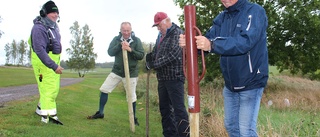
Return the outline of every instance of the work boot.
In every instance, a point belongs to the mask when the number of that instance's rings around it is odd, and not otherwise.
[[[134,121],[135,125],[139,126],[138,118],[134,118]]]
[[[98,110],[94,115],[86,117],[88,118],[86,119],[99,119],[97,118],[103,119],[104,118],[104,114],[101,114]]]
[[[139,124],[138,120],[136,116],[136,102],[134,102],[132,103],[134,116],[134,121],[135,125],[139,126]]]

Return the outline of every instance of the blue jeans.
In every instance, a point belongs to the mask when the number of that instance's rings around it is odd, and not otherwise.
[[[228,89],[225,86],[223,90],[224,102],[224,109],[225,117],[224,119],[225,127],[230,137],[258,137],[257,130],[256,128],[258,115],[260,107],[261,98],[263,93],[264,88],[260,88],[249,90],[238,92],[233,92]]]
[[[184,97],[184,81],[178,80],[171,80],[169,81],[158,81],[158,87],[159,103],[159,107],[162,119],[161,122],[162,120],[163,135],[166,137],[184,137],[189,136],[189,127],[188,114],[184,102],[185,104]]]

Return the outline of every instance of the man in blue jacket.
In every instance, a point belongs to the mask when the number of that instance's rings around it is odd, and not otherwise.
[[[260,107],[260,103],[264,88],[266,86],[268,78],[268,56],[266,36],[266,31],[268,24],[265,10],[259,5],[251,3],[246,0],[221,0],[226,9],[215,18],[212,26],[205,36],[196,36],[197,48],[206,51],[220,55],[220,65],[225,82],[225,86],[223,90],[225,119],[224,120],[226,129],[230,137],[248,136],[253,137],[258,136],[256,129],[257,118]],[[185,44],[185,35],[180,35],[179,45],[183,47]]]

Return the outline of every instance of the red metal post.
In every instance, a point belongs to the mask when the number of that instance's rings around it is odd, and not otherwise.
[[[198,61],[197,57],[198,55],[198,51],[196,47],[196,42],[194,37],[196,36],[196,32],[194,28],[196,24],[195,10],[195,6],[191,5],[184,6],[185,26],[186,48],[186,65],[187,71],[188,91],[188,103],[189,107],[188,108],[190,113],[196,113],[200,112],[200,102],[198,76]]]
[[[188,5],[184,7],[185,25],[185,30],[186,46],[183,52],[183,58],[184,72],[186,76],[188,83],[188,109],[190,114],[189,118],[190,124],[190,137],[199,137],[199,126],[200,98],[200,91],[199,84],[205,73],[205,68],[204,53],[205,52],[201,51],[202,57],[202,74],[199,78],[198,73],[198,50],[196,47],[196,42],[195,38],[196,34],[197,31],[200,36],[201,34],[200,30],[196,27],[196,10],[195,6],[191,5]]]

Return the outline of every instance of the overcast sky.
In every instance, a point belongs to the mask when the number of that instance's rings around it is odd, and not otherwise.
[[[161,11],[166,12],[173,22],[177,23],[179,26],[178,16],[184,12],[174,4],[172,0],[53,0],[59,8],[60,16],[60,21],[59,25],[62,38],[62,44],[63,48],[62,59],[67,61],[68,57],[65,50],[70,47],[69,42],[71,39],[71,34],[69,29],[76,20],[82,28],[86,23],[91,30],[91,33],[94,38],[94,52],[98,54],[97,62],[101,63],[106,62],[113,62],[114,58],[109,56],[107,53],[108,46],[114,36],[118,35],[121,22],[126,21],[131,22],[133,30],[138,37],[144,42],[150,43],[155,41],[158,32],[157,28],[152,28],[154,15],[156,12]],[[6,43],[12,43],[13,39],[20,42],[22,40],[27,41],[29,37],[33,23],[34,18],[39,15],[39,11],[43,4],[48,0],[7,0],[0,2],[0,15],[2,19],[0,26],[0,30],[4,32],[4,33],[0,39],[0,65],[5,64],[5,53],[4,48]]]

